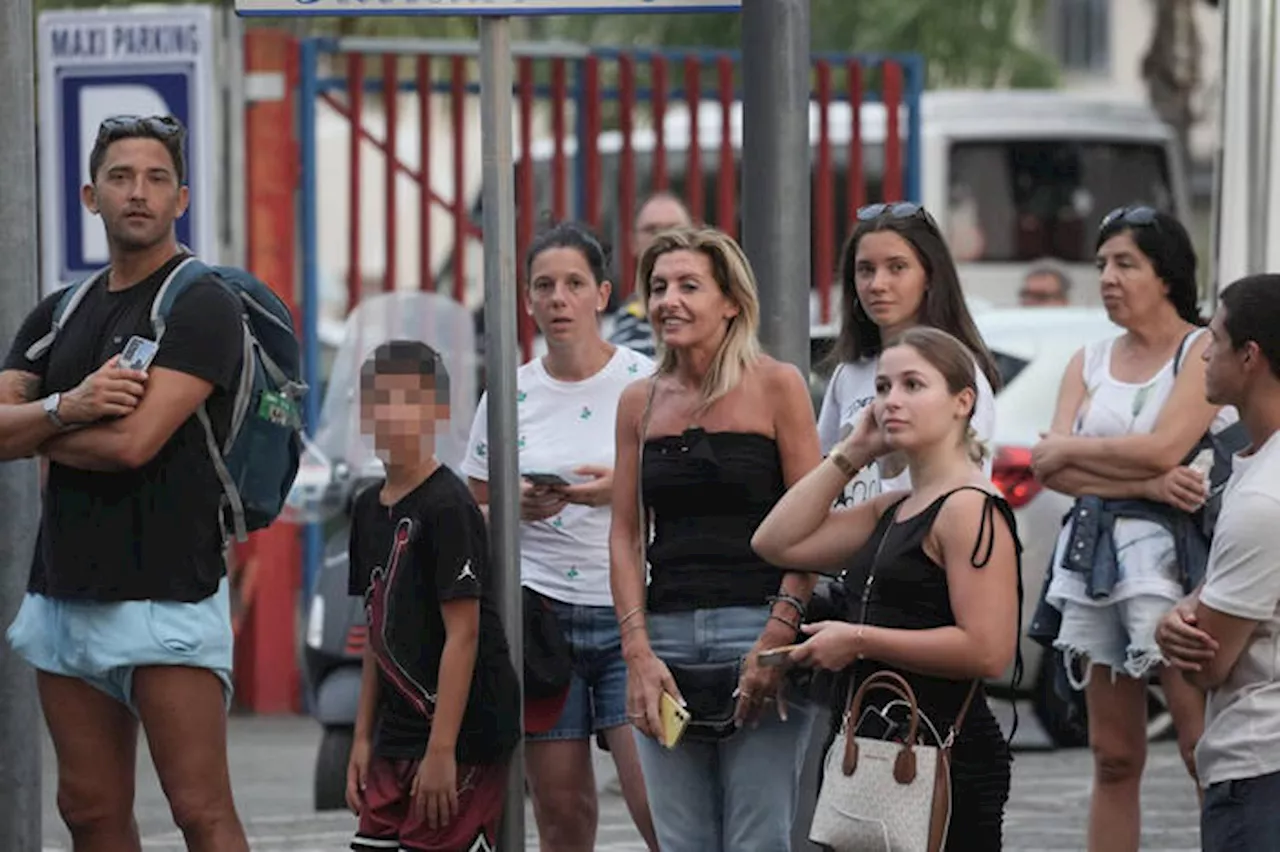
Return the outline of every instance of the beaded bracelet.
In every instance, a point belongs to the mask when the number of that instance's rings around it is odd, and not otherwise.
[[[795,609],[801,622],[805,619],[807,612],[804,602],[794,596],[781,591],[779,594],[769,597],[768,602],[770,606],[780,602],[788,605]]]

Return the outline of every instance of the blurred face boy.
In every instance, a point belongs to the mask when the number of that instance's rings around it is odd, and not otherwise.
[[[434,457],[438,424],[447,424],[450,415],[448,374],[440,357],[431,347],[416,341],[392,341],[378,348],[361,370],[361,431],[373,437],[376,454],[388,467],[407,468],[426,463]]]

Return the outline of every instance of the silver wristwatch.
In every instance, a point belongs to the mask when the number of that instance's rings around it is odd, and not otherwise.
[[[49,420],[59,429],[65,429],[67,425],[59,416],[58,411],[60,403],[60,393],[55,392],[45,397],[42,401],[42,408]]]

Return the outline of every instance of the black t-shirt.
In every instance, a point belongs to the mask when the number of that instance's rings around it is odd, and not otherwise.
[[[480,599],[480,620],[476,661],[468,700],[457,741],[456,759],[460,765],[485,765],[504,761],[519,739],[519,687],[494,597],[485,520],[467,486],[443,464],[424,482],[390,508],[379,503],[380,484],[368,488],[355,499],[350,545],[350,594],[365,596],[371,646],[379,661],[379,697],[374,751],[389,758],[412,759],[422,757],[428,742],[446,633],[440,605],[450,600]]]
[[[28,585],[29,591],[59,598],[102,601],[151,600],[200,601],[214,592],[225,570],[219,515],[222,489],[210,458],[203,429],[195,415],[185,421],[151,460],[140,468],[113,472],[87,471],[50,462],[40,530]],[[49,331],[61,290],[42,300],[23,323],[3,366],[40,376],[42,395],[70,390],[117,353],[132,335],[155,339],[149,313],[158,289],[185,255],[180,253],[144,280],[123,291],[109,292],[105,275],[94,282],[46,354],[34,362],[26,359],[26,350]],[[198,280],[174,303],[153,366],[182,372],[210,382],[215,389],[206,403],[216,432],[225,433],[230,419],[231,395],[239,369],[243,341],[241,311],[235,297],[215,280]]]

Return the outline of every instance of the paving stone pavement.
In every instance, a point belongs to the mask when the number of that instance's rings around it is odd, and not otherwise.
[[[231,722],[231,766],[237,801],[255,852],[334,852],[345,849],[355,823],[348,814],[312,812],[311,781],[319,733],[317,724],[301,717],[270,718],[236,717]],[[1006,814],[1006,852],[1052,852],[1083,849],[1092,766],[1087,750],[1017,752],[1011,801]],[[1161,743],[1152,747],[1143,789],[1143,849],[1161,852],[1191,852],[1199,849],[1197,800],[1172,743]],[[172,823],[144,746],[140,750],[136,813],[146,852],[182,852],[186,849]],[[609,758],[598,754],[597,779],[602,789],[597,852],[645,852],[620,797],[611,791]],[[56,812],[54,782],[56,776],[52,750],[46,738],[44,753],[44,841],[47,852],[65,852],[72,847]],[[531,810],[526,806],[527,850],[538,849]]]

